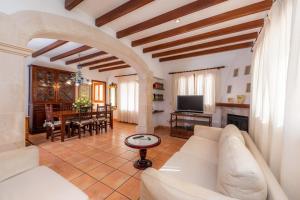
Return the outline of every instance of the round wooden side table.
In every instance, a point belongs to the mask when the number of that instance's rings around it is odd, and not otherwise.
[[[146,159],[147,151],[148,148],[150,148],[158,146],[161,142],[161,140],[159,136],[151,134],[136,134],[130,136],[125,139],[125,144],[129,147],[137,149],[139,149],[140,157],[140,159],[134,162],[134,167],[138,169],[143,170],[147,168],[152,166],[152,161]]]

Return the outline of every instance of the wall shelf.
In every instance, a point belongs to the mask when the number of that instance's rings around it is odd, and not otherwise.
[[[153,110],[152,112],[153,114],[157,113],[161,113],[165,111],[163,110]]]
[[[250,104],[245,104],[231,103],[225,103],[217,102],[216,105],[218,107],[224,107],[239,108],[250,108]]]

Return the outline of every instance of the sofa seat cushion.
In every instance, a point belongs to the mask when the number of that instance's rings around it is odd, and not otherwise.
[[[65,200],[69,199],[76,200],[88,200],[88,197],[79,189],[52,170],[44,166],[40,166],[8,179],[6,181],[0,182],[0,199],[11,200]]]
[[[196,136],[192,136],[182,147],[180,150],[180,152],[184,152],[185,153],[205,160],[211,162],[215,164],[217,164],[218,160],[218,151],[219,147],[218,146],[218,142],[204,138]]]
[[[217,169],[217,165],[200,158],[192,156],[192,155],[181,152],[177,152],[171,157],[159,171],[164,174],[166,174],[184,181],[192,183],[206,188],[212,190],[216,190]]]

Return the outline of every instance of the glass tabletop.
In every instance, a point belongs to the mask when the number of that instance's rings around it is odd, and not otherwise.
[[[135,148],[144,148],[156,146],[160,144],[160,138],[158,136],[150,134],[137,134],[130,136],[125,139],[125,144],[128,146]]]

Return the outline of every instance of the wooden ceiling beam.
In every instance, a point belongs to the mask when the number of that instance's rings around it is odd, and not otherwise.
[[[186,44],[188,43],[211,38],[225,35],[239,32],[253,29],[262,27],[264,23],[264,19],[258,19],[260,20],[256,20],[236,25],[229,27],[224,28],[209,32],[204,33],[189,37],[165,43],[160,44],[153,46],[142,49],[144,53],[160,50],[180,45]]]
[[[117,32],[117,38],[122,38],[129,35],[142,31],[143,31],[150,28],[167,22],[173,20],[177,19],[184,16],[204,9],[218,4],[228,0],[204,0],[206,1],[200,0],[198,0],[193,2],[165,13],[145,21],[132,26],[125,29]]]
[[[156,53],[152,55],[152,58],[162,57],[176,54],[183,53],[195,50],[213,47],[227,44],[231,44],[237,42],[238,42],[255,39],[258,37],[258,33],[256,32],[252,32],[254,33],[245,34],[237,36],[227,38],[214,41],[200,44],[190,46],[172,50],[163,52]]]
[[[95,25],[99,27],[125,15],[155,0],[130,0],[118,7],[99,17],[95,20]]]
[[[232,45],[216,48],[207,50],[194,52],[185,54],[178,55],[167,57],[160,58],[159,61],[162,62],[175,60],[187,58],[194,57],[211,54],[223,52],[228,51],[236,50],[238,49],[249,48],[253,46],[253,42],[246,42],[248,43],[244,43]]]
[[[257,13],[268,10],[269,10],[273,4],[266,0],[261,2],[256,3],[240,8],[233,10],[214,16],[204,19],[185,25],[166,31],[156,34],[143,38],[133,41],[132,40],[132,45],[133,47],[157,41],[185,33],[198,29],[231,20],[242,17]]]
[[[65,0],[65,9],[66,9],[70,11],[71,10],[85,0]]]
[[[58,55],[51,58],[50,59],[51,62],[53,62],[57,60],[62,59],[66,57],[68,57],[75,54],[91,49],[92,48],[86,45],[84,45],[82,46],[77,48],[66,52]]]
[[[126,68],[130,68],[130,66],[128,65],[120,65],[120,66],[108,68],[106,68],[98,70],[100,72],[110,71],[115,70]]]
[[[79,58],[74,59],[66,61],[66,63],[64,64],[68,65],[76,63],[87,60],[103,55],[107,54],[107,53],[103,51],[100,51],[98,52],[84,56],[83,56]]]
[[[102,59],[92,61],[78,65],[81,67],[84,67],[97,64],[105,62],[114,61],[112,60],[117,60],[118,58],[114,56],[109,56],[111,57],[107,57]]]
[[[91,70],[93,70],[101,68],[109,67],[119,65],[125,64],[125,62],[123,61],[115,61],[117,62],[113,62],[100,65],[95,66],[88,68]]]
[[[34,58],[44,54],[50,51],[63,45],[67,43],[69,41],[60,40],[58,40],[54,42],[47,46],[32,53],[32,57]]]

